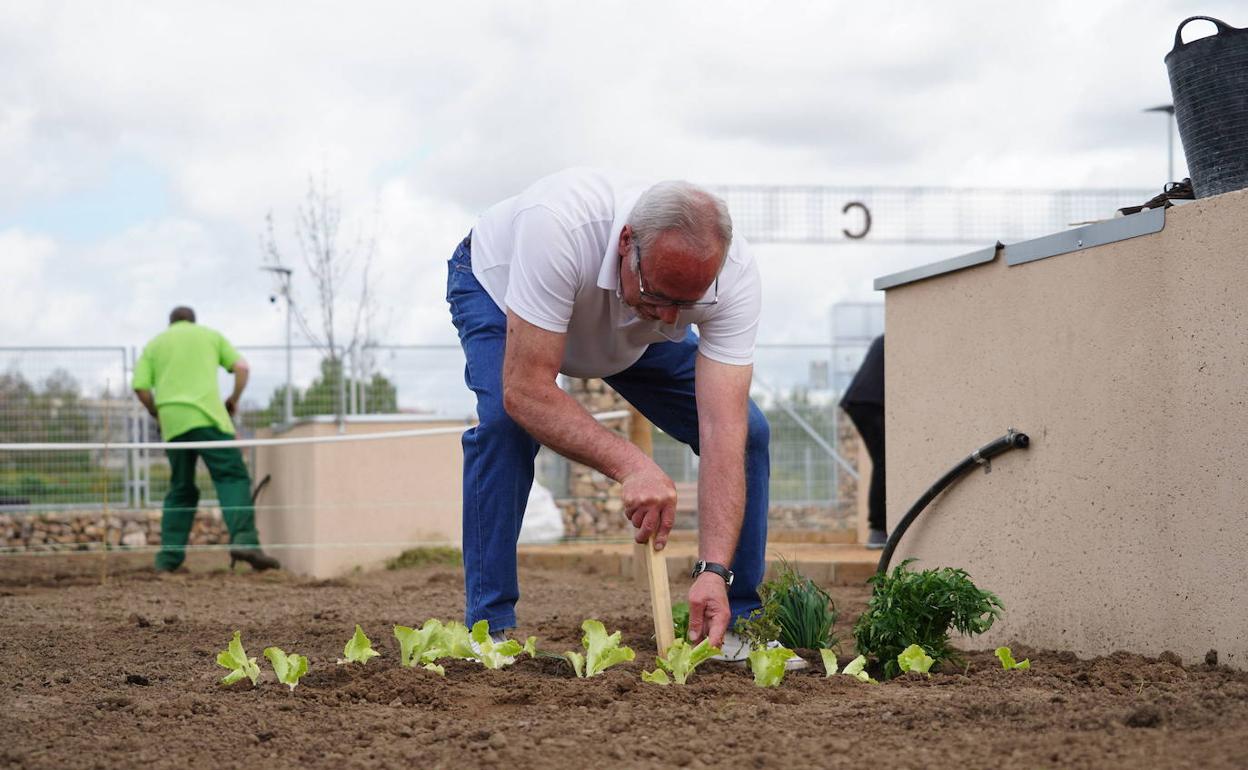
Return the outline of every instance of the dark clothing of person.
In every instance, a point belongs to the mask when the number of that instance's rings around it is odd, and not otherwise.
[[[885,394],[884,357],[884,335],[880,335],[873,340],[859,368],[847,389],[840,403],[843,409],[849,404],[868,404],[883,407]]]
[[[259,542],[251,497],[249,473],[240,450],[234,447],[216,449],[166,450],[171,470],[170,486],[164,500],[161,524],[161,548],[156,557],[157,569],[172,571],[182,564],[200,495],[195,479],[197,460],[202,457],[212,479],[233,547],[258,546]],[[205,426],[189,430],[171,438],[172,442],[195,441],[223,441],[235,438],[214,427]]]
[[[872,472],[870,481],[868,522],[871,529],[886,531],[885,462],[884,391],[885,376],[884,367],[884,335],[880,335],[872,342],[862,363],[839,404],[854,424],[862,438],[872,462]]]

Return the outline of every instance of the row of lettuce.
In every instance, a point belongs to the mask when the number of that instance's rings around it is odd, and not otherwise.
[[[475,661],[489,669],[500,669],[515,663],[519,656],[563,658],[570,664],[578,678],[594,677],[617,664],[635,660],[634,650],[620,643],[621,631],[608,634],[602,622],[590,618],[582,623],[584,651],[568,651],[560,655],[538,650],[536,637],[531,636],[522,644],[516,640],[497,642],[491,638],[486,620],[477,622],[471,630],[461,623],[429,619],[420,629],[396,625],[393,632],[400,646],[401,666],[420,667],[444,677],[446,669],[436,661],[450,659]],[[721,653],[705,639],[694,646],[679,638],[664,655],[656,658],[657,669],[640,674],[643,681],[659,685],[685,685],[697,666]],[[786,647],[763,647],[749,651],[748,661],[756,685],[764,688],[780,685],[793,652]],[[240,633],[236,631],[226,650],[219,652],[216,663],[230,671],[221,681],[225,686],[247,679],[256,687],[262,674],[256,658],[247,656]],[[279,682],[288,685],[292,692],[310,668],[307,656],[287,652],[275,646],[263,650]],[[867,683],[878,683],[866,671],[867,658],[860,654],[840,670],[834,650],[820,649],[826,676],[846,675]],[[380,654],[358,624],[353,635],[344,648],[344,657],[337,661],[338,665],[364,664]],[[897,656],[899,671],[928,675],[935,660],[915,643]],[[1015,662],[1008,647],[996,650],[1005,669],[1028,669],[1029,661]]]
[[[868,671],[869,664],[885,679],[905,673],[928,674],[934,665],[959,660],[949,641],[952,630],[971,637],[988,630],[1004,609],[996,595],[977,588],[964,571],[951,568],[911,571],[907,560],[890,572],[872,577],[873,595],[854,628],[855,645],[860,654],[841,669],[835,651],[837,641],[832,629],[838,613],[827,592],[786,564],[775,578],[760,586],[763,608],[736,625],[736,632],[749,643],[748,662],[757,686],[779,686],[794,649],[818,650],[827,676],[846,675],[867,683],[876,683]],[[582,649],[560,654],[538,650],[537,639],[494,641],[486,621],[479,621],[470,629],[462,623],[429,619],[421,628],[394,626],[394,635],[399,644],[402,667],[420,667],[444,676],[443,659],[473,660],[492,670],[513,664],[520,655],[567,660],[578,677],[594,677],[612,666],[635,659],[634,650],[620,643],[621,631],[608,634],[600,620],[583,621]],[[705,640],[693,646],[687,642],[688,607],[677,607],[675,617],[677,640],[657,662],[656,670],[642,673],[642,680],[659,685],[684,684],[697,666],[722,652]],[[230,685],[247,677],[255,686],[261,674],[256,659],[247,657],[238,631],[227,648],[217,656],[218,664],[230,670],[222,682]],[[308,670],[308,658],[270,646],[263,651],[279,681],[294,689]],[[379,654],[358,624],[338,664],[363,664]],[[1007,646],[995,651],[1004,669],[1029,669],[1029,661],[1016,662]]]

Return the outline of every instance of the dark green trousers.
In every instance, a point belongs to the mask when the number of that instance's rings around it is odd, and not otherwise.
[[[164,499],[161,527],[161,548],[156,557],[157,569],[173,570],[182,564],[199,499],[199,490],[195,483],[195,472],[198,459],[202,457],[213,481],[232,544],[242,546],[259,546],[252,505],[249,473],[239,449],[233,447],[217,449],[166,450],[171,469],[170,489]],[[173,442],[190,441],[230,440],[234,437],[213,427],[202,427],[189,430],[169,440]]]

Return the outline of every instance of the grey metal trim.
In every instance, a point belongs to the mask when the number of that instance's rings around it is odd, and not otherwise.
[[[998,250],[1003,248],[1007,265],[1014,266],[1050,257],[1079,251],[1161,231],[1165,223],[1165,208],[1155,208],[1127,216],[1115,218],[1042,237],[1004,246],[999,242],[994,246],[948,259],[877,278],[874,282],[874,290],[884,290],[992,261]]]
[[[1165,208],[1154,208],[1127,216],[1115,218],[1093,224],[1006,246],[1005,255],[1007,265],[1013,266],[1054,256],[1066,254],[1161,231],[1165,223]]]
[[[992,261],[1003,244],[999,242],[992,246],[937,262],[884,276],[874,280],[874,289],[878,291],[892,288],[924,279]]]

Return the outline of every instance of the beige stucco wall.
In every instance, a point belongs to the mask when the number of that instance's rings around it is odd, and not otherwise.
[[[273,476],[257,501],[257,523],[263,543],[293,544],[297,547],[273,549],[287,570],[321,579],[343,574],[357,567],[372,568],[419,542],[460,543],[461,526],[461,497],[462,457],[459,432],[443,435],[323,444],[307,444],[256,448],[256,479]],[[390,419],[373,417],[348,421],[345,432],[353,434],[445,427],[468,427],[463,422],[416,420],[396,416]],[[338,435],[338,426],[331,421],[300,422],[278,436],[286,437]]]
[[[970,451],[1014,427],[1031,435],[1032,446],[997,458],[989,475],[975,470],[939,499],[912,525],[893,560],[919,556],[919,566],[964,566],[980,586],[998,592],[1009,610],[1001,623],[973,645],[986,647],[1011,641],[1091,655],[1123,649],[1151,655],[1170,649],[1191,663],[1216,648],[1223,663],[1248,668],[1248,367],[1248,190],[1170,209],[1162,232],[1010,268],[1000,255],[994,262],[890,289],[886,296],[887,433],[889,522],[891,527],[926,488]]]

